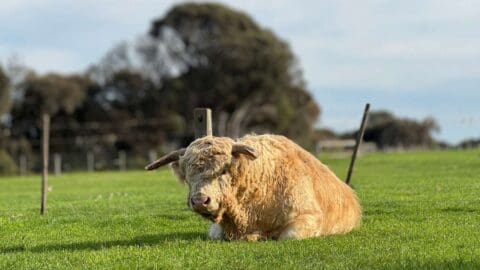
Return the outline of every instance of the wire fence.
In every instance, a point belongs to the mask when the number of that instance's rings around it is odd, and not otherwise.
[[[162,154],[178,148],[184,142],[182,137],[173,139],[168,137],[169,126],[165,124],[165,120],[148,119],[138,120],[127,120],[122,122],[121,126],[117,123],[88,121],[80,123],[52,119],[50,127],[49,146],[49,171],[57,175],[66,172],[90,171],[139,170]],[[0,148],[0,176],[2,172],[2,165],[14,163],[8,170],[3,169],[3,174],[10,174],[14,173],[25,175],[42,172],[42,147],[41,128],[32,126],[21,133],[3,128],[5,149]],[[2,159],[2,153],[7,154],[8,159]]]
[[[130,170],[139,170],[145,168],[143,167],[157,158],[158,152],[153,149],[142,155],[136,154],[124,150],[96,153],[92,151],[86,151],[66,152],[62,153],[58,152],[54,152],[49,155],[49,171],[55,175],[59,175],[65,172],[71,172],[86,171],[90,172],[99,171],[110,171],[117,170],[121,171]],[[40,154],[19,154],[11,156],[18,168],[18,174],[22,175],[26,175],[39,172],[42,166],[42,162]]]

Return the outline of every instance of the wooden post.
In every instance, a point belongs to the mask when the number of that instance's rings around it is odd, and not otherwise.
[[[48,169],[49,161],[48,163],[49,153],[49,136],[50,122],[50,118],[49,114],[45,113],[42,115],[43,129],[42,141],[43,163],[42,177],[41,194],[41,205],[40,212],[43,216],[46,210],[47,199],[48,179]]]
[[[54,172],[56,176],[57,176],[61,175],[62,169],[62,164],[61,155],[57,153],[56,152],[53,156],[54,160]]]
[[[200,138],[206,136],[212,136],[212,122],[211,109],[207,108],[196,108],[194,111],[194,120],[195,134],[195,138]]]
[[[88,152],[87,155],[87,168],[88,172],[93,172],[95,168],[94,163],[94,154],[92,152]]]
[[[362,119],[361,125],[357,135],[356,142],[352,156],[346,180],[346,184],[350,185],[351,178],[353,171],[357,155],[361,142],[362,142],[368,116],[368,112],[370,107],[370,105],[368,102],[365,107],[364,113]]]
[[[126,152],[124,150],[120,150],[122,151],[119,151],[119,156],[118,160],[119,164],[119,169],[122,171],[126,170],[126,162],[127,164],[126,158],[127,160],[126,156]]]

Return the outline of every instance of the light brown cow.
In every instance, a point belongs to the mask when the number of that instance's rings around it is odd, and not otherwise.
[[[248,135],[236,141],[229,138],[208,136],[195,140],[185,149],[175,151],[148,165],[145,169],[152,170],[169,163],[180,182],[188,184],[189,189],[188,204],[191,209],[213,222],[208,234],[213,239],[237,240],[242,239],[250,240],[269,239],[296,239],[346,233],[359,226],[361,219],[361,209],[356,196],[352,189],[337,178],[331,170],[302,148],[283,136],[271,135]]]

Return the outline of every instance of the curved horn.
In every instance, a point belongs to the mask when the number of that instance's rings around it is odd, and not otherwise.
[[[245,145],[246,144],[235,143],[232,147],[232,155],[237,157],[241,154],[242,154],[246,155],[249,159],[253,160],[257,158],[258,156],[257,151],[252,147]]]
[[[186,150],[187,149],[183,148],[178,150],[177,150],[170,153],[164,156],[153,162],[145,167],[146,170],[153,170],[170,163],[175,161],[179,160],[180,156],[184,154]]]

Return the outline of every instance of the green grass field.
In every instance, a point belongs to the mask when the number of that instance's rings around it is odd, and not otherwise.
[[[44,218],[38,215],[40,180],[38,176],[0,178],[0,269],[59,269],[84,268],[132,269],[136,268],[167,269],[350,269],[480,269],[480,151],[379,154],[367,155],[358,160],[353,182],[361,200],[364,211],[363,225],[360,229],[347,235],[297,241],[235,242],[216,242],[206,239],[208,223],[188,210],[186,203],[186,191],[174,180],[170,171],[148,172],[75,173],[49,179],[53,190],[49,193],[48,212]],[[343,179],[346,172],[348,160],[324,160]]]

